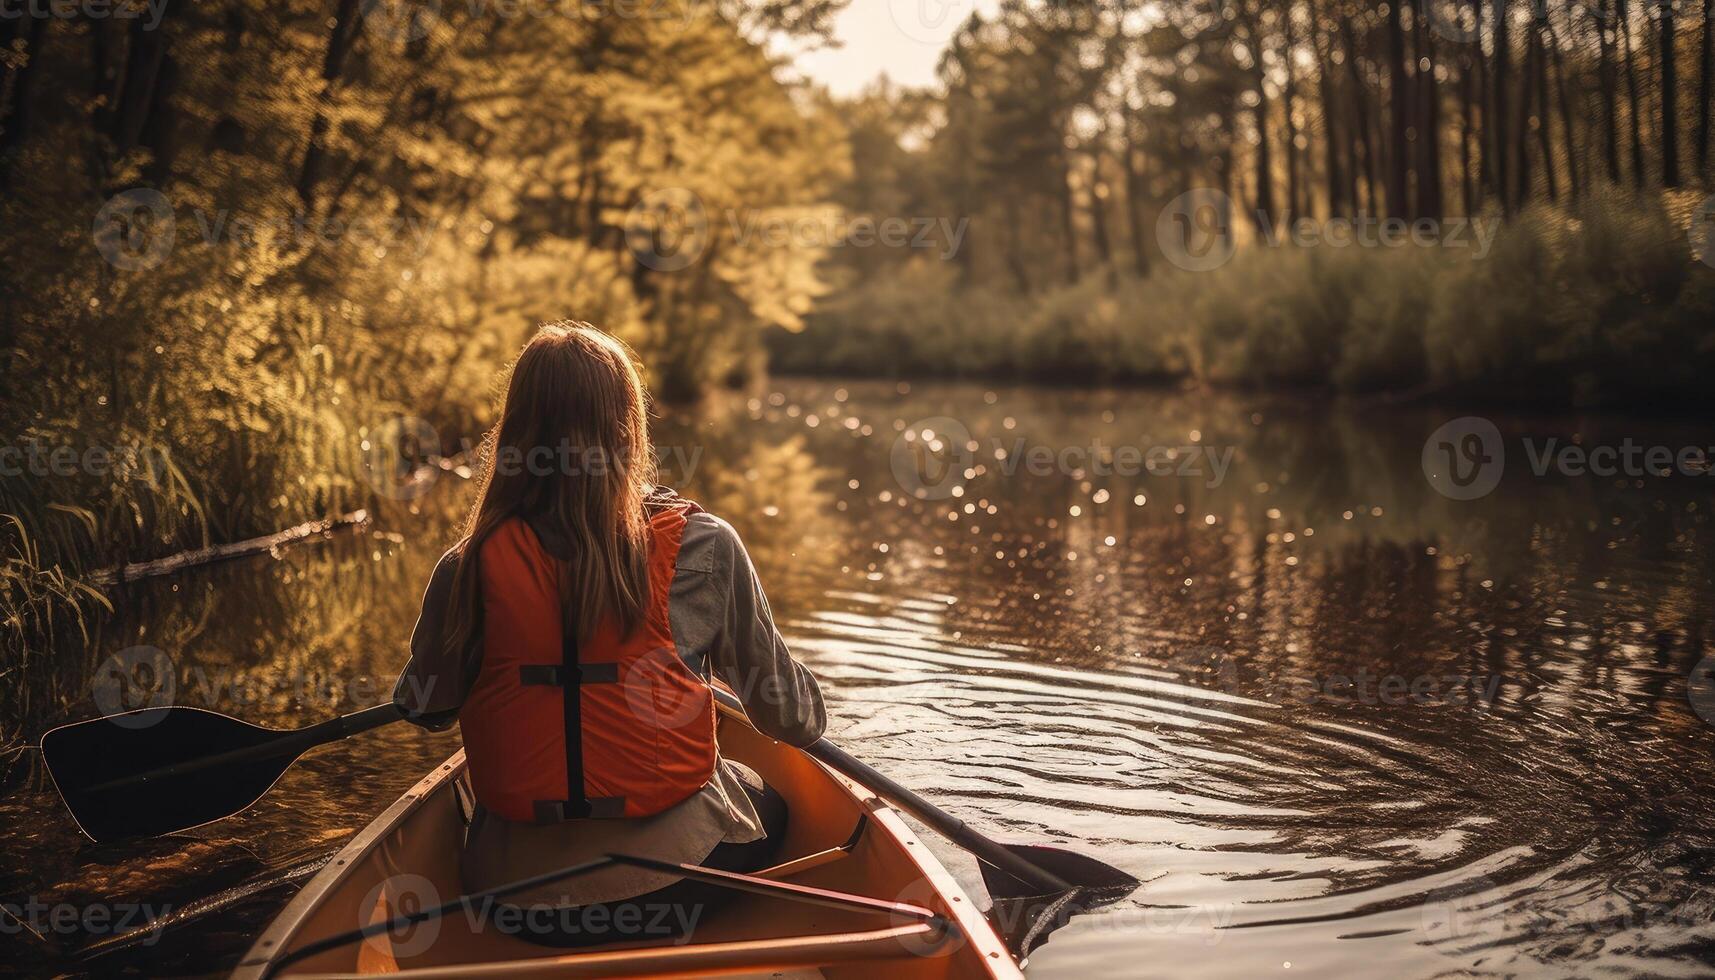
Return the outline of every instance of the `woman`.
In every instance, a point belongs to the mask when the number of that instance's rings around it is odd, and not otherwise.
[[[745,872],[771,864],[787,818],[782,799],[749,769],[718,757],[708,678],[718,678],[738,694],[759,732],[798,746],[819,738],[826,719],[817,683],[789,656],[743,546],[729,525],[652,482],[654,454],[647,435],[646,394],[627,347],[587,325],[563,322],[542,327],[515,363],[498,429],[491,434],[483,486],[463,538],[442,558],[432,576],[394,699],[414,722],[435,731],[460,722],[476,804],[460,856],[465,889],[487,889],[616,852]],[[511,898],[490,917],[493,927],[548,945],[568,947],[689,934],[711,897],[710,886],[688,879],[616,866]]]

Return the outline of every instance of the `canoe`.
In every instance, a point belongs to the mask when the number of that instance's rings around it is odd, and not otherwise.
[[[723,709],[718,734],[722,754],[755,768],[789,803],[789,823],[777,865],[752,876],[786,886],[792,895],[733,890],[730,901],[710,905],[690,935],[668,942],[615,944],[575,952],[545,949],[482,927],[481,917],[459,912],[290,961],[291,953],[319,940],[455,899],[460,895],[457,855],[468,791],[462,749],[416,784],[340,850],[260,935],[233,973],[234,980],[389,973],[411,980],[593,976],[733,976],[943,978],[1022,978],[1005,945],[970,897],[893,809],[872,793],[806,755],[757,733],[740,715]]]

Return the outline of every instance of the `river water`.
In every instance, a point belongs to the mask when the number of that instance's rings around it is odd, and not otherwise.
[[[1708,445],[1698,428],[1631,419],[1497,417],[1430,436],[1454,413],[1175,393],[784,379],[761,398],[731,397],[659,426],[665,480],[729,519],[746,538],[787,640],[824,682],[837,741],[994,836],[1064,843],[1126,869],[1146,882],[1130,899],[1073,921],[1030,957],[1031,976],[1703,976],[1715,969],[1714,678],[1697,668],[1712,638],[1711,475],[1694,451],[1668,476],[1618,463],[1598,476],[1561,460],[1538,473],[1545,446],[1607,461],[1597,450]],[[450,474],[419,499],[384,504],[373,527],[272,556],[143,583],[122,595],[121,614],[63,659],[89,665],[91,695],[53,720],[87,718],[116,693],[102,677],[136,666],[139,646],[164,652],[174,699],[277,725],[299,725],[382,699],[400,662],[423,582],[470,487]],[[42,907],[163,913],[220,894],[221,908],[144,946],[80,961],[63,951],[112,927],[53,929],[54,950],[7,926],[2,970],[200,975],[227,968],[290,893],[292,871],[324,857],[457,743],[397,725],[310,755],[243,816],[164,840],[100,849],[81,841],[46,788],[0,797],[0,899]],[[974,887],[975,866],[943,846],[941,856]]]

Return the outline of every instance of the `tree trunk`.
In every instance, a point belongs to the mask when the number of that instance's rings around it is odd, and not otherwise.
[[[1545,7],[1538,6],[1531,38],[1533,44],[1534,72],[1536,135],[1545,177],[1547,197],[1550,202],[1558,201],[1558,183],[1552,143],[1552,116],[1549,102],[1547,12]]]
[[[327,155],[325,144],[330,125],[327,111],[343,73],[344,65],[365,12],[359,0],[338,0],[337,6],[324,57],[322,72],[323,85],[318,100],[318,107],[312,119],[307,144],[296,187],[303,208],[307,211],[313,210],[315,188],[325,168]]]
[[[1461,200],[1464,214],[1468,216],[1476,215],[1480,207],[1477,175],[1473,171],[1472,144],[1478,128],[1474,118],[1474,94],[1473,61],[1481,58],[1480,42],[1474,42],[1461,51],[1459,87],[1460,111],[1459,151],[1461,179]]]
[[[1377,190],[1378,176],[1372,136],[1373,115],[1367,95],[1367,88],[1359,63],[1355,33],[1349,16],[1342,15],[1341,28],[1353,101],[1353,126],[1362,156],[1365,193],[1365,209],[1372,215],[1379,215],[1381,210],[1377,202]],[[1354,161],[1354,187],[1357,182],[1356,161]]]
[[[1148,224],[1145,219],[1144,210],[1147,189],[1142,164],[1142,152],[1131,144],[1131,127],[1128,122],[1128,142],[1122,151],[1126,180],[1127,215],[1134,253],[1133,258],[1134,268],[1139,278],[1146,278],[1150,272],[1149,240],[1147,234]]]
[[[1415,86],[1419,96],[1419,123],[1417,135],[1417,206],[1413,216],[1440,220],[1445,215],[1441,163],[1441,111],[1439,86],[1435,74],[1437,60],[1433,34],[1422,15],[1421,8],[1414,6],[1414,45],[1416,49],[1418,69]]]
[[[1643,113],[1638,81],[1635,54],[1630,26],[1631,16],[1629,0],[1616,0],[1616,4],[1623,47],[1624,65],[1627,77],[1632,164],[1634,185],[1641,190],[1647,182],[1641,127]]]
[[[1514,194],[1519,206],[1528,203],[1533,188],[1531,142],[1531,125],[1536,88],[1535,84],[1538,47],[1534,23],[1526,28],[1525,58],[1520,71],[1520,100],[1513,128],[1515,143],[1514,159],[1516,164]]]
[[[1390,216],[1414,217],[1408,187],[1411,172],[1409,134],[1413,103],[1406,68],[1406,54],[1400,0],[1387,3],[1386,22],[1390,129],[1388,150],[1387,211]]]
[[[1497,199],[1501,198],[1494,171],[1495,156],[1491,142],[1492,137],[1493,105],[1488,81],[1487,61],[1482,43],[1484,32],[1484,8],[1482,0],[1472,0],[1474,33],[1470,48],[1470,56],[1475,68],[1472,90],[1473,108],[1480,120],[1474,127],[1474,149],[1477,160],[1476,166],[1477,178],[1474,182],[1474,192],[1479,209],[1488,193],[1494,192]]]
[[[1298,139],[1299,134],[1295,113],[1297,101],[1297,85],[1294,53],[1297,46],[1293,5],[1293,0],[1282,0],[1281,11],[1283,22],[1283,45],[1284,87],[1283,96],[1287,188],[1287,208],[1290,216],[1296,217],[1308,211],[1301,200]]]
[[[117,152],[122,155],[142,145],[151,112],[158,102],[158,89],[162,83],[168,58],[167,31],[145,29],[142,19],[133,22],[127,34],[126,56],[114,101],[115,106],[109,135]]]
[[[1664,187],[1673,188],[1680,186],[1677,100],[1678,86],[1676,47],[1676,30],[1673,0],[1658,0],[1660,36],[1661,116],[1662,177]]]
[[[1057,182],[1060,193],[1058,202],[1063,242],[1064,280],[1067,285],[1076,284],[1080,275],[1076,226],[1076,204],[1071,177],[1071,170],[1067,156],[1068,151],[1063,151],[1057,155]]]
[[[1603,108],[1604,124],[1603,150],[1609,182],[1617,186],[1621,180],[1619,145],[1619,124],[1617,98],[1617,74],[1614,57],[1616,42],[1615,5],[1612,0],[1601,0],[1602,6],[1593,17],[1598,34],[1599,46],[1598,78]]]
[[[1551,54],[1554,79],[1561,119],[1561,131],[1565,155],[1567,160],[1568,192],[1572,200],[1576,201],[1581,196],[1581,177],[1578,154],[1578,147],[1564,63],[1558,37],[1550,20],[1547,24],[1549,50]]]
[[[1494,0],[1494,50],[1493,91],[1489,116],[1496,181],[1504,212],[1510,215],[1519,204],[1515,191],[1514,166],[1515,146],[1510,134],[1512,119],[1509,90],[1510,82],[1510,47],[1509,0]]]
[[[1699,69],[1700,73],[1700,95],[1698,103],[1698,124],[1696,140],[1695,158],[1699,172],[1707,178],[1708,161],[1711,148],[1711,128],[1712,102],[1715,98],[1715,92],[1712,88],[1712,76],[1715,72],[1715,42],[1712,42],[1711,31],[1715,26],[1715,0],[1704,0],[1702,8],[1702,30],[1700,40]]]
[[[1255,219],[1260,231],[1264,222],[1273,223],[1277,216],[1272,184],[1272,160],[1268,126],[1269,104],[1266,91],[1263,55],[1264,48],[1256,14],[1248,4],[1240,3],[1239,10],[1252,63],[1251,79],[1258,97],[1252,114],[1258,140],[1255,158],[1256,210]]]
[[[1343,153],[1347,162],[1353,161],[1354,155],[1347,153],[1351,146],[1341,141],[1344,134],[1339,122],[1340,112],[1329,50],[1332,45],[1331,37],[1324,45],[1325,32],[1318,28],[1322,24],[1316,0],[1311,0],[1311,42],[1317,58],[1318,89],[1322,110],[1324,145],[1324,166],[1326,178],[1329,216],[1351,216],[1356,196],[1351,180],[1352,171],[1343,165]]]
[[[10,22],[0,34],[15,57],[20,54],[27,60],[9,62],[4,75],[0,77],[0,186],[4,186],[10,171],[13,159],[28,131],[32,106],[30,95],[31,81],[41,60],[40,27],[44,19],[37,16],[22,16]],[[104,25],[98,21],[91,23],[91,29],[99,34]]]

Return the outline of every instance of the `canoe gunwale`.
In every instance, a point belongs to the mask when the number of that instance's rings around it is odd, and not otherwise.
[[[879,960],[900,955],[900,939],[914,940],[920,953],[936,958],[946,956],[967,942],[988,976],[1021,980],[1023,975],[993,927],[960,885],[916,836],[901,815],[867,788],[815,760],[809,759],[845,792],[861,816],[848,844],[795,859],[765,871],[791,874],[802,861],[815,865],[844,858],[864,833],[887,836],[947,908],[935,921],[865,931],[698,944],[676,947],[633,947],[493,963],[468,963],[445,967],[415,967],[398,972],[400,977],[485,976],[501,977],[529,975],[528,964],[557,964],[555,975],[580,975],[571,960],[595,966],[605,961],[609,973],[624,962],[628,976],[634,966],[647,972],[651,959],[662,959],[664,969],[679,975],[732,972],[721,965],[776,963],[785,968],[822,962]],[[462,746],[358,832],[329,861],[282,909],[230,974],[233,980],[262,980],[325,899],[361,867],[368,854],[441,791],[453,790],[466,762]],[[701,948],[702,958],[688,955]]]
[[[837,963],[885,960],[899,957],[903,942],[915,944],[915,956],[947,955],[954,928],[946,919],[852,932],[687,945],[621,948],[507,961],[464,963],[402,969],[390,975],[399,980],[454,980],[465,977],[511,978],[527,976],[571,976],[680,977],[699,974],[716,975],[738,966],[747,974]],[[357,973],[291,974],[300,980],[326,980],[364,977]]]

